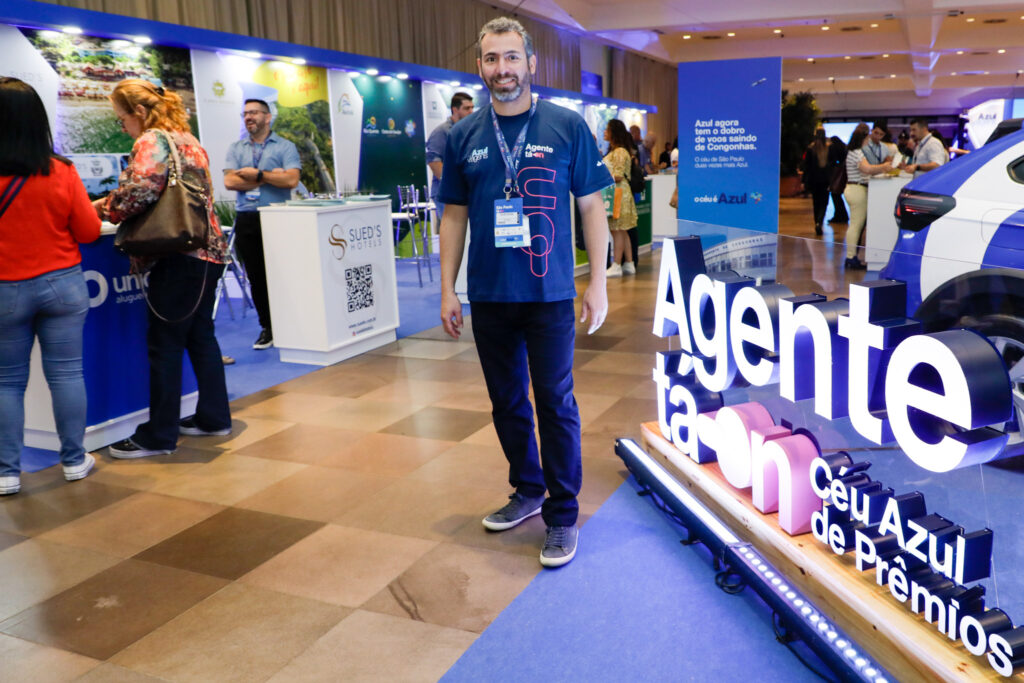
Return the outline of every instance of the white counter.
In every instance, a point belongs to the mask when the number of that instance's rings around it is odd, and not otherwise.
[[[869,270],[878,270],[885,266],[896,243],[899,231],[893,214],[899,191],[914,177],[908,174],[902,173],[898,176],[877,176],[869,179],[867,216],[865,230],[865,259]]]
[[[318,365],[329,365],[394,341],[399,321],[390,199],[325,206],[269,206],[260,209],[269,298],[275,345],[282,361]]]

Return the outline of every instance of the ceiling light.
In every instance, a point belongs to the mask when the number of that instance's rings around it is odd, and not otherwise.
[[[870,26],[870,28],[878,28],[879,26],[879,24],[875,23],[871,23]]]
[[[366,70],[366,74],[370,75],[371,76],[375,76],[379,74],[379,73],[378,69],[374,68],[370,68]]]
[[[779,29],[774,29],[773,32],[775,34],[781,34],[783,30]],[[1023,16],[1022,18],[1024,18]]]
[[[809,57],[808,59],[807,57],[807,61],[812,63],[814,62],[814,58],[813,57]]]
[[[409,76],[408,74],[403,72],[396,75],[396,77],[400,80],[406,80],[410,77]]]
[[[683,37],[684,40],[688,40],[691,39],[691,35],[689,34],[684,34]]]
[[[863,79],[866,77],[863,75],[859,75],[859,79]]]
[[[477,91],[482,90],[483,86],[480,84],[475,84],[471,87],[473,87],[473,89]]]
[[[350,77],[355,78],[362,76],[362,73],[358,71],[349,71],[348,74]]]
[[[957,72],[951,72],[950,76],[956,76],[957,74]]]
[[[733,32],[728,32],[727,35],[729,37],[734,37],[737,35]]]
[[[67,26],[62,28],[63,32],[68,34],[77,35],[82,34],[82,29],[78,27],[72,26]]]
[[[254,59],[259,59],[262,57],[261,53],[254,51],[243,51],[243,55],[249,58]]]
[[[976,18],[970,17],[966,19],[966,22],[971,23],[972,23],[976,20],[974,19]]]
[[[890,74],[890,78],[896,78],[896,74]]]
[[[377,79],[378,82],[385,83],[390,82],[393,78],[389,75],[380,75]]]
[[[302,58],[293,58],[293,63],[297,65],[304,65],[306,64],[306,60]]]
[[[803,82],[805,78],[801,77],[799,78],[798,79],[799,82]]]
[[[1004,49],[1000,49],[996,51],[999,54],[1003,54],[1007,51]]]
[[[956,53],[957,55],[961,55],[964,54],[964,50],[957,50]]]
[[[988,75],[991,73],[988,71],[984,71],[984,75]]]
[[[850,60],[851,58],[851,56],[847,55],[848,56],[844,56],[845,61],[846,60]]]
[[[461,85],[462,84],[458,81],[454,81],[454,80],[449,82],[449,85],[453,87],[460,87]]]
[[[822,31],[826,31],[830,30],[830,27],[826,25],[824,26],[822,26],[821,29]]]
[[[891,56],[887,53],[885,53],[881,56],[884,58],[888,58]]]
[[[152,39],[147,36],[137,36],[131,39],[138,44],[143,45],[152,44]]]

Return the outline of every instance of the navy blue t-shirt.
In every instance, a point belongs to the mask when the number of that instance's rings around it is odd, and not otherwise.
[[[545,302],[571,299],[576,296],[574,278],[575,250],[571,224],[570,194],[584,197],[614,183],[585,121],[574,111],[540,100],[527,133],[525,149],[519,164],[518,182],[523,198],[523,208],[530,221],[531,245],[526,248],[496,248],[494,236],[494,200],[504,199],[505,166],[498,147],[488,105],[459,121],[449,132],[439,199],[443,204],[468,205],[471,235],[468,262],[468,296],[471,301],[511,302]],[[529,115],[525,113],[511,117],[497,117],[510,150]]]

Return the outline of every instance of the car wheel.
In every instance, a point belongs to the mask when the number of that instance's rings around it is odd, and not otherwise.
[[[985,335],[995,347],[1002,357],[1010,379],[1013,405],[1013,419],[1002,426],[1009,437],[1004,456],[1024,455],[1024,320],[1009,315],[993,314],[976,318],[968,316],[961,318],[958,325],[978,332]]]

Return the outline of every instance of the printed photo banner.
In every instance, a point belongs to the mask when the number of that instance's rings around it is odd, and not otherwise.
[[[196,97],[200,113],[200,138],[208,153],[218,200],[234,200],[236,193],[225,190],[221,181],[227,150],[231,143],[247,135],[241,117],[245,98],[256,98],[267,101],[274,116],[272,130],[297,145],[302,165],[300,172],[301,188],[312,194],[333,193],[337,190],[334,178],[334,159],[326,69],[197,50],[192,50],[192,61],[196,85]]]

